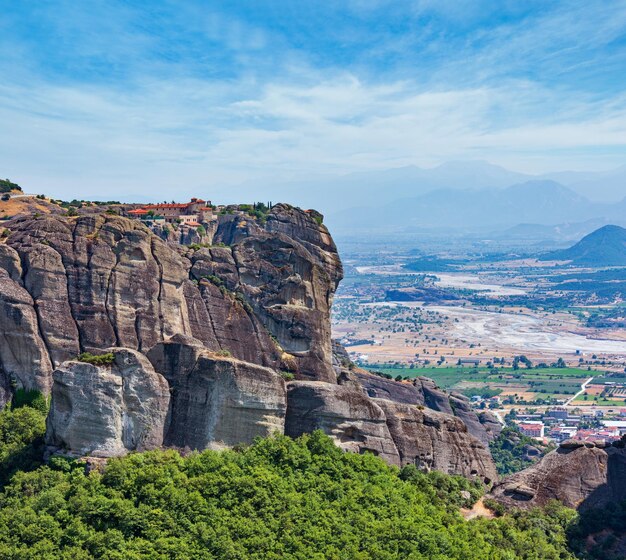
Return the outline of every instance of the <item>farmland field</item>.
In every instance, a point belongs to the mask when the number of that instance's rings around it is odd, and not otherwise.
[[[368,369],[374,372],[411,379],[420,376],[428,377],[434,380],[440,388],[453,389],[477,394],[481,394],[481,389],[500,390],[503,396],[510,395],[517,395],[521,398],[532,400],[536,399],[557,398],[565,399],[574,395],[580,390],[581,384],[593,374],[585,369],[569,368],[514,369],[510,368],[491,369],[484,367],[474,368],[464,367],[425,367],[417,368],[381,366],[369,365]]]

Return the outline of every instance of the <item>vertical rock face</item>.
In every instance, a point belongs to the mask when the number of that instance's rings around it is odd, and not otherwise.
[[[395,381],[364,372],[356,372],[356,378],[370,397],[390,400],[397,403],[404,404],[422,405],[430,409],[459,418],[466,426],[469,433],[480,441],[486,446],[500,433],[502,426],[496,417],[488,411],[478,414],[473,410],[467,397],[459,393],[449,394],[437,388],[436,384],[429,378],[419,377],[411,383]]]
[[[30,390],[35,389],[48,393],[52,382],[51,376],[52,368],[48,351],[40,334],[37,314],[34,307],[34,301],[28,292],[15,281],[11,279],[6,270],[0,270],[0,322],[2,326],[0,333],[0,356],[2,360],[2,401],[0,405],[4,405],[10,397],[8,389],[13,384]]]
[[[425,470],[437,470],[450,474],[462,474],[469,478],[478,478],[487,485],[497,479],[497,473],[488,449],[477,439],[470,434],[465,424],[458,418],[422,407],[398,403],[381,399],[376,401],[385,413],[389,430],[398,451],[401,465],[413,464]]]
[[[17,385],[49,390],[53,368],[83,351],[94,352],[114,346],[146,351],[172,335],[181,334],[196,337],[210,350],[231,352],[234,357],[255,364],[293,371],[298,377],[334,381],[331,359],[329,307],[342,271],[336,249],[325,227],[304,211],[279,204],[268,216],[265,226],[245,216],[224,216],[206,236],[230,246],[187,251],[162,240],[137,221],[105,214],[94,214],[71,218],[58,216],[18,217],[10,223],[11,233],[0,251],[0,292],[5,312],[0,324],[0,337],[17,349],[13,355],[8,349],[0,354],[3,372],[0,386],[16,381]],[[28,344],[17,343],[18,339],[29,340]]]
[[[268,436],[275,432],[283,433],[286,405],[285,384],[280,374],[268,368],[218,355],[203,348],[200,342],[182,337],[176,337],[155,347],[147,354],[157,370],[162,372],[172,388],[170,420],[164,444],[180,448],[199,449],[229,447],[239,444],[249,444],[257,437]]]
[[[118,456],[134,450],[139,451],[156,448],[162,445],[170,397],[168,384],[160,374],[156,373],[145,356],[133,350],[113,348],[114,360],[110,366],[100,366],[74,361],[65,363],[55,370],[50,412],[47,421],[46,443],[50,448],[78,455],[89,455],[97,457],[107,457]]]
[[[285,433],[294,437],[316,429],[321,429],[335,439],[336,443],[347,451],[360,452],[369,451],[385,459],[388,463],[400,466],[413,464],[424,470],[436,469],[451,474],[461,474],[470,478],[477,478],[487,485],[497,479],[494,463],[486,447],[469,433],[464,423],[459,419],[447,414],[432,411],[414,403],[401,403],[382,398],[369,398],[362,390],[353,387],[316,382],[296,382],[288,383],[287,417],[285,427]],[[401,398],[406,398],[407,394],[400,394]]]

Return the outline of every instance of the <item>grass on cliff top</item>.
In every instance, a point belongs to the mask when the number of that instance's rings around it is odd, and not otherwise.
[[[115,361],[115,357],[113,353],[108,353],[97,355],[92,354],[88,352],[84,352],[79,355],[76,359],[81,362],[88,363],[94,365],[100,366],[111,365]]]

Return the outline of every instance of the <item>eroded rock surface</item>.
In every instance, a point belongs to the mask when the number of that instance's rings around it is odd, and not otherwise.
[[[354,375],[365,391],[367,395],[373,398],[380,398],[403,404],[422,405],[433,410],[457,417],[466,425],[470,434],[479,440],[486,446],[499,434],[502,428],[501,424],[495,416],[489,411],[484,411],[479,414],[471,407],[470,400],[465,396],[459,393],[450,394],[438,388],[432,379],[419,377],[412,382],[400,382],[371,374],[358,369]]]
[[[66,362],[55,370],[50,411],[47,421],[46,442],[51,451],[59,451],[77,456],[113,457],[123,455],[130,451],[140,451],[158,448],[163,445],[163,441],[170,398],[169,387],[166,380],[154,370],[147,358],[140,353],[131,349],[111,348],[115,360],[111,365],[99,366],[76,361]]]
[[[199,341],[178,336],[156,346],[148,354],[155,368],[162,373],[171,386],[172,396],[169,424],[166,431],[165,444],[176,448],[198,449],[231,447],[238,444],[249,444],[256,438],[284,432],[286,401],[285,384],[279,373],[271,369],[217,354],[205,349]]]
[[[229,246],[188,249],[164,241],[137,221],[102,213],[71,218],[55,215],[17,217],[8,224],[11,232],[0,252],[0,337],[2,377],[0,385],[10,384],[50,391],[52,369],[83,351],[94,352],[113,346],[145,351],[177,333],[197,338],[210,350],[230,352],[236,359],[290,371],[300,378],[334,381],[330,341],[330,304],[342,274],[341,263],[327,229],[304,211],[278,204],[269,214],[265,226],[243,216],[224,216],[206,238]]]
[[[288,384],[288,404],[285,432],[294,437],[316,429],[321,429],[335,439],[339,446],[349,451],[360,452],[369,451],[384,458],[388,462],[399,466],[413,464],[424,470],[436,469],[451,474],[461,474],[471,478],[475,477],[487,484],[497,479],[494,463],[486,446],[469,433],[467,428],[461,420],[451,415],[430,410],[421,405],[396,402],[383,398],[369,398],[363,390],[352,387],[315,382],[293,382]]]
[[[348,451],[360,453],[367,451],[381,457],[391,464],[399,464],[399,456],[388,429],[384,412],[375,402],[358,389],[321,382],[296,381],[288,384],[288,402],[285,434],[294,437],[320,429],[332,437],[340,447]]]
[[[543,457],[537,464],[506,478],[492,490],[492,497],[507,507],[528,508],[545,505],[551,500],[558,500],[568,507],[586,509],[604,506],[611,502],[618,502],[626,498],[626,449],[614,446],[569,440],[563,443],[559,448]]]
[[[469,478],[479,478],[484,484],[489,484],[497,480],[495,466],[487,447],[470,433],[467,427],[460,419],[448,414],[434,411],[425,407],[404,404],[381,399],[375,401],[385,413],[387,425],[398,452],[401,465],[413,464],[425,470],[437,470],[450,474],[461,474]]]

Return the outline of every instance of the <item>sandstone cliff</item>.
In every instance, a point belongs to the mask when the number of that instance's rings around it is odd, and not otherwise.
[[[209,350],[229,352],[236,358],[260,365],[292,371],[298,378],[335,381],[331,360],[329,307],[343,271],[335,247],[326,229],[303,211],[279,204],[271,212],[264,227],[245,216],[226,216],[216,229],[213,239],[229,246],[193,250],[167,244],[138,222],[102,213],[70,218],[58,216],[20,217],[9,223],[11,233],[0,251],[0,353],[2,382],[49,392],[53,368],[85,351],[92,352],[115,346],[145,351],[169,337],[179,333],[199,339]],[[293,233],[302,230],[302,239]]]
[[[164,377],[155,372],[146,357],[136,351],[112,348],[114,359],[110,366],[102,367],[76,361],[66,362],[55,371],[50,413],[47,420],[46,441],[51,448],[79,456],[109,457],[123,455],[129,451],[141,451],[157,448],[163,445],[163,434],[170,401],[169,387]]]
[[[51,451],[105,457],[162,446],[190,449],[230,447],[276,431],[295,436],[318,428],[326,431],[345,451],[370,451],[397,465],[415,464],[420,467],[477,477],[487,483],[496,479],[495,468],[485,444],[489,438],[488,422],[481,422],[461,396],[450,396],[438,390],[430,380],[420,379],[413,384],[388,382],[367,374],[354,374],[331,341],[330,306],[343,270],[334,244],[319,215],[279,204],[262,221],[238,212],[221,216],[202,237],[203,245],[180,245],[184,232],[174,239],[162,232],[155,234],[137,221],[98,212],[71,218],[57,215],[16,217],[9,225],[10,233],[0,248],[0,398],[4,404],[16,388],[36,389],[53,395],[46,439]],[[79,353],[113,352],[113,363],[96,365],[75,361]]]

